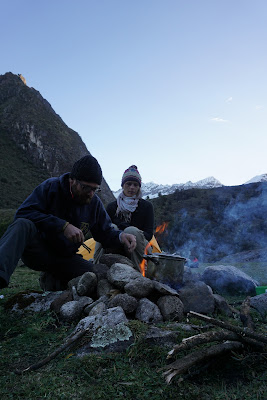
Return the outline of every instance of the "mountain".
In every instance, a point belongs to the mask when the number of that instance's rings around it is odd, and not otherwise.
[[[48,101],[44,99],[38,91],[27,86],[24,77],[10,72],[0,76],[0,209],[15,208],[28,196],[36,185],[51,176],[56,176],[69,171],[75,161],[85,155],[90,153],[78,133],[68,127],[61,118],[53,109]],[[111,201],[115,198],[105,180],[103,178],[101,197],[105,204]]]
[[[142,183],[142,197],[145,198],[149,197],[149,199],[157,198],[160,195],[168,195],[173,193],[177,190],[182,190],[197,189],[195,188],[202,189],[207,189],[219,187],[223,186],[218,180],[213,177],[209,177],[202,180],[193,183],[189,181],[185,183],[169,185],[165,185],[157,184],[153,182],[146,183]],[[117,198],[121,191],[121,188],[117,191],[113,192],[114,196]]]
[[[208,177],[194,183],[190,181],[185,183],[169,185],[158,184],[153,182],[146,183],[142,183],[142,197],[146,199],[146,198],[153,199],[159,197],[159,195],[168,195],[173,193],[177,190],[202,189],[208,189],[220,187],[225,186],[219,182],[216,178],[212,177]],[[267,174],[261,174],[263,175],[256,176],[250,180],[244,183],[245,184],[255,183],[260,182],[267,182]],[[116,198],[121,193],[122,189],[117,190],[112,192]]]
[[[245,183],[246,184],[254,183],[259,182],[266,182],[267,180],[267,173],[260,175],[254,177]]]

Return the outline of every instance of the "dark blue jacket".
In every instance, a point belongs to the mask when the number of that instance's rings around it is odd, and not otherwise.
[[[18,209],[14,218],[25,218],[34,222],[42,238],[57,252],[67,256],[76,252],[81,244],[74,244],[65,237],[63,233],[63,228],[66,221],[82,230],[85,236],[90,229],[93,238],[97,241],[102,243],[103,247],[111,247],[120,243],[119,238],[120,231],[115,231],[111,226],[111,221],[104,207],[102,202],[97,195],[94,195],[90,203],[85,205],[80,205],[74,202],[70,193],[69,178],[69,172],[57,178],[52,178],[48,179],[35,188],[31,195],[26,199]]]

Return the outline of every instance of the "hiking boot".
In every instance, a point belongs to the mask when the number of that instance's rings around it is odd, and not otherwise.
[[[49,272],[45,271],[40,273],[39,281],[41,289],[44,291],[61,291],[66,289],[66,285],[64,285],[64,283],[57,278],[56,278]]]

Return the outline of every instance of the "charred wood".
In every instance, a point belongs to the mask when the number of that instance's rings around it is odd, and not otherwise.
[[[229,352],[234,351],[240,350],[243,346],[240,342],[232,341],[227,342],[223,343],[211,346],[211,347],[199,350],[189,354],[181,359],[177,360],[161,369],[167,370],[163,374],[168,384],[170,383],[174,376],[187,372],[190,368],[200,363],[211,359],[212,358],[217,357]]]

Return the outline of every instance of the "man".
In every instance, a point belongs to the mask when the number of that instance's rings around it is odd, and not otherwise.
[[[96,194],[102,181],[102,170],[96,159],[90,155],[86,155],[74,164],[71,172],[56,178],[48,179],[35,188],[31,195],[25,200],[16,212],[14,222],[10,225],[0,241],[0,288],[7,287],[11,276],[20,258],[31,269],[48,272],[65,284],[71,279],[93,269],[93,264],[75,253],[84,240],[84,236],[90,230],[95,240],[108,247],[122,243],[130,253],[136,248],[136,240],[135,236],[114,229],[101,201]]]

